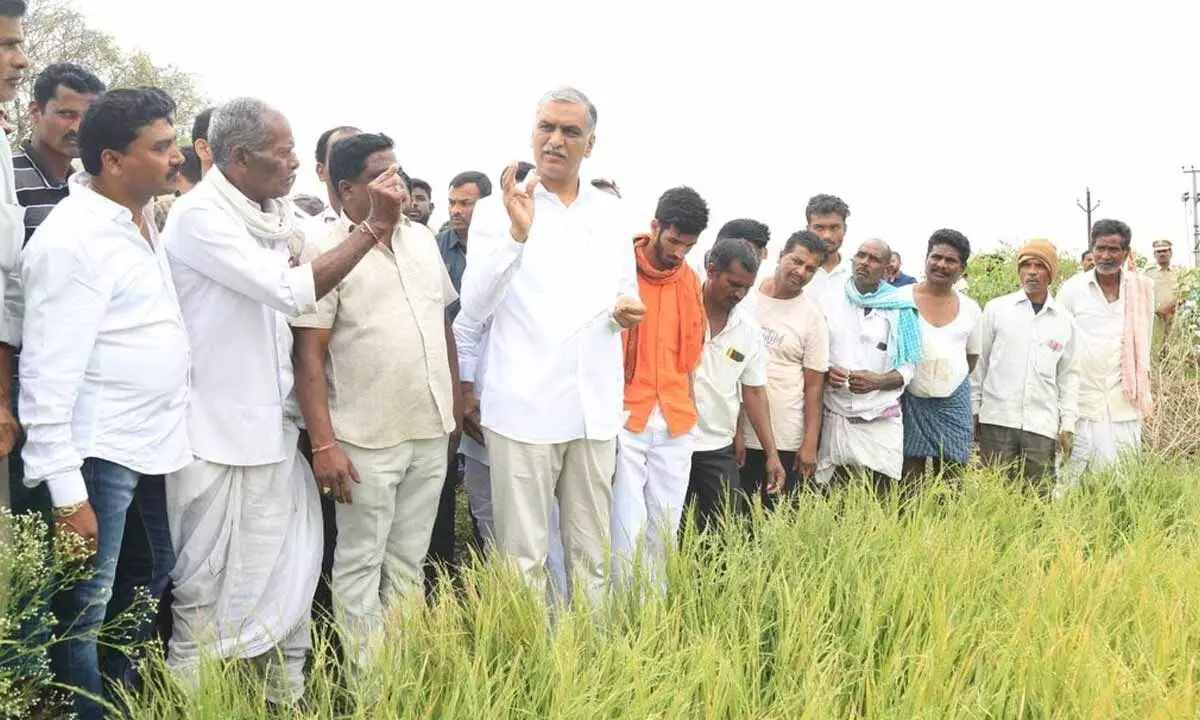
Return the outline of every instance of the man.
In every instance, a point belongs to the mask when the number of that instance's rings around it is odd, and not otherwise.
[[[178,200],[166,225],[165,240],[193,353],[188,417],[195,462],[168,478],[168,507],[172,539],[178,559],[172,575],[175,586],[169,666],[187,682],[194,682],[196,666],[205,651],[224,657],[254,658],[268,669],[268,698],[277,704],[301,695],[311,605],[321,563],[321,517],[313,475],[299,452],[293,391],[292,337],[287,318],[316,311],[316,301],[333,289],[377,243],[392,235],[408,197],[394,167],[370,184],[371,210],[345,241],[308,264],[297,264],[304,238],[287,200],[298,165],[290,126],[282,114],[260,101],[244,97],[224,104],[213,115],[209,138],[215,165],[196,189]]]
[[[750,244],[754,250],[760,266],[767,258],[768,254],[767,248],[770,240],[770,231],[768,226],[756,220],[748,218],[742,218],[729,221],[718,231],[716,242],[730,238],[740,239]]]
[[[0,294],[4,299],[4,309],[0,321],[0,457],[7,457],[18,441],[20,430],[12,410],[14,392],[14,348],[21,343],[20,312],[21,299],[19,258],[24,238],[24,210],[17,200],[11,149],[6,138],[0,144]],[[0,0],[0,80],[0,103],[12,102],[21,86],[24,71],[30,63],[22,49],[25,37],[21,23],[27,7],[24,0]],[[9,507],[9,484],[6,477],[0,484],[0,507]]]
[[[915,278],[902,272],[901,267],[902,260],[900,253],[893,251],[889,261],[888,272],[888,282],[895,287],[901,287],[914,284],[917,282]]]
[[[830,285],[823,308],[830,332],[830,367],[824,401],[825,408],[817,480],[825,485],[835,478],[841,480],[856,472],[865,472],[879,493],[887,492],[893,481],[901,478],[903,461],[903,424],[901,416],[900,395],[913,376],[922,351],[918,316],[913,302],[883,280],[892,250],[882,240],[870,240],[862,244],[853,258],[853,277],[840,286]]]
[[[71,164],[80,154],[77,136],[81,120],[92,102],[105,91],[105,85],[92,73],[72,63],[57,63],[49,66],[39,74],[34,86],[34,97],[29,106],[32,129],[31,136],[21,144],[21,152],[13,156],[18,199],[25,208],[26,241],[58,202],[68,195],[67,181],[72,172]]]
[[[1089,272],[1094,269],[1095,265],[1094,257],[1092,251],[1089,249],[1083,252],[1080,259],[1080,272]]]
[[[192,148],[197,154],[201,168],[201,176],[206,175],[213,165],[213,159],[211,149],[208,140],[209,127],[211,122],[211,118],[215,108],[210,107],[203,110],[194,119],[191,132]]]
[[[1179,304],[1178,291],[1180,271],[1172,266],[1173,248],[1170,240],[1161,239],[1154,241],[1152,246],[1156,263],[1155,267],[1145,270],[1143,275],[1154,283],[1155,332],[1160,338],[1160,347],[1162,352],[1166,352],[1172,322]]]
[[[89,694],[75,697],[80,718],[103,718],[104,677],[122,682],[127,668],[115,652],[106,653],[103,673],[96,638],[108,610],[118,612],[133,602],[135,586],[147,586],[155,598],[163,591],[173,559],[166,523],[164,476],[192,461],[186,426],[189,360],[188,341],[167,262],[148,209],[155,195],[172,192],[182,158],[175,144],[172,101],[157,88],[109,92],[90,106],[78,133],[82,162],[91,179],[78,183],[37,230],[21,264],[25,299],[20,409],[28,436],[23,452],[26,484],[48,486],[56,532],[80,536],[95,555],[95,574],[58,594],[53,604],[59,625],[52,656],[59,681]],[[149,547],[149,576],[117,573],[123,544]]]
[[[810,297],[821,304],[827,291],[832,291],[834,295],[840,295],[842,286],[850,279],[851,269],[849,265],[843,265],[841,250],[845,237],[850,210],[847,204],[836,195],[820,194],[810,198],[805,212],[808,231],[813,232],[824,242],[827,253],[826,259],[813,277],[808,289]]]
[[[1079,352],[1074,324],[1050,291],[1059,269],[1058,250],[1047,240],[1032,240],[1018,251],[1017,267],[1022,289],[986,303],[980,326],[980,352],[972,381],[972,398],[981,458],[985,464],[1006,468],[1009,475],[1044,493],[1055,469],[1055,452],[1069,453],[1076,426],[1079,382],[1076,361]]]
[[[351,135],[357,134],[362,131],[352,126],[339,126],[325,131],[319,136],[315,150],[316,172],[318,178],[326,190],[328,205],[313,226],[314,234],[321,235],[320,225],[327,225],[336,222],[340,215],[341,209],[336,190],[329,177],[328,170],[331,149],[340,140]]]
[[[467,263],[467,246],[470,229],[476,205],[481,199],[489,197],[492,192],[492,184],[485,174],[475,171],[468,171],[457,174],[450,182],[448,203],[449,226],[437,234],[438,246],[456,289],[461,289],[462,279]],[[450,309],[452,318],[458,315],[460,305],[456,302]]]
[[[605,178],[596,178],[591,181],[593,187],[613,195],[618,198],[622,198],[621,193],[615,181]]]
[[[634,238],[639,294],[646,309],[644,322],[623,334],[625,379],[624,406],[628,416],[617,437],[617,467],[612,489],[612,546],[614,574],[618,587],[631,583],[639,565],[653,578],[663,578],[668,544],[677,534],[687,490],[693,444],[691,433],[698,419],[693,396],[693,374],[700,364],[706,327],[700,280],[684,260],[708,224],[708,205],[692,188],[680,187],[666,191],[659,199],[649,233]]]
[[[490,317],[487,384],[481,399],[481,422],[492,463],[496,543],[537,591],[543,588],[552,498],[558,497],[568,576],[579,579],[593,605],[604,597],[616,436],[622,423],[622,359],[620,331],[637,326],[645,311],[637,296],[636,263],[620,213],[620,200],[579,180],[579,167],[595,146],[596,108],[580,91],[568,88],[547,93],[539,104],[531,143],[538,170],[519,185],[513,173],[506,173],[503,198],[481,204],[471,226],[472,258],[463,280],[463,313],[478,323]],[[586,261],[586,272],[564,272]]]
[[[410,180],[410,204],[404,213],[412,221],[427,226],[432,215],[435,205],[432,201],[432,189],[428,182],[414,178]]]
[[[180,176],[178,184],[177,195],[187,194],[199,183],[203,176],[203,170],[199,156],[192,146],[181,150],[185,161],[180,169]]]
[[[813,232],[801,231],[790,236],[781,251],[775,272],[750,294],[747,303],[750,314],[761,328],[767,361],[766,397],[769,403],[772,434],[765,438],[745,424],[735,442],[739,455],[745,454],[740,476],[742,489],[748,498],[760,497],[765,505],[773,505],[772,494],[779,491],[793,492],[801,478],[811,478],[816,468],[822,423],[822,396],[829,364],[829,329],[819,307],[806,289],[825,258],[826,244]],[[786,473],[783,488],[771,487],[772,468],[770,460],[777,452]]]
[[[901,400],[904,429],[904,479],[911,484],[922,480],[927,469],[939,474],[946,470],[955,475],[969,460],[974,437],[970,374],[974,369],[980,353],[979,325],[982,312],[975,301],[955,290],[970,258],[970,245],[966,236],[955,230],[943,229],[935,232],[928,241],[924,281],[909,286],[908,290],[920,315],[923,356]]]
[[[313,469],[323,493],[337,499],[338,538],[332,580],[336,612],[356,666],[365,667],[370,646],[382,635],[384,613],[398,605],[421,580],[421,564],[427,549],[447,462],[446,444],[456,425],[457,354],[446,307],[457,298],[431,232],[407,217],[347,277],[318,303],[317,312],[295,318],[298,397],[313,447]],[[342,140],[333,148],[328,172],[342,203],[342,217],[329,234],[308,244],[300,260],[308,261],[342,243],[371,210],[369,184],[398,162],[388,136],[362,133]]]
[[[783,488],[786,474],[777,452],[765,387],[767,383],[766,358],[762,330],[740,303],[753,289],[759,261],[752,244],[735,236],[717,241],[708,254],[706,279],[702,289],[707,323],[704,348],[694,383],[698,420],[695,432],[687,499],[688,504],[694,503],[700,529],[710,528],[726,511],[726,502],[732,503],[734,513],[743,513],[747,508],[739,474],[739,459],[735,450],[735,436],[740,435],[738,423],[740,409],[744,405],[746,417],[767,449],[768,490],[773,493]]]
[[[1136,272],[1125,269],[1130,250],[1131,230],[1121,221],[1105,219],[1097,222],[1092,228],[1091,247],[1096,263],[1094,270],[1068,279],[1061,289],[1059,297],[1062,307],[1074,320],[1079,340],[1079,420],[1070,459],[1057,492],[1061,494],[1074,485],[1087,470],[1098,470],[1114,464],[1124,455],[1140,451],[1143,419],[1152,409],[1150,386],[1150,349],[1154,312],[1153,282]]]

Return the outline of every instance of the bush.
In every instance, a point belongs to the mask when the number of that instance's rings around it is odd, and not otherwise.
[[[982,308],[988,301],[1015,291],[1020,287],[1016,261],[1018,249],[1006,243],[1000,249],[989,253],[972,256],[968,261],[966,294],[977,301]],[[1057,292],[1063,281],[1078,272],[1080,267],[1076,258],[1060,252],[1059,259],[1059,273],[1053,284],[1053,292]]]

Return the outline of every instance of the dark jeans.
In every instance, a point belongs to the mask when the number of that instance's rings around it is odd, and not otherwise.
[[[746,497],[742,489],[733,444],[725,448],[711,451],[698,451],[693,453],[689,482],[685,506],[695,506],[697,527],[704,532],[715,525],[726,511],[727,503],[731,514],[743,514],[747,508]]]
[[[166,511],[165,483],[162,476],[143,476],[130,469],[105,460],[90,457],[83,462],[82,472],[99,530],[94,575],[59,593],[54,599],[54,610],[59,622],[56,633],[63,640],[52,647],[51,662],[59,682],[98,697],[104,697],[103,678],[124,683],[137,681],[130,659],[117,651],[99,652],[100,629],[107,618],[115,617],[132,605],[137,587],[145,587],[155,599],[161,596],[174,561]],[[75,710],[83,720],[106,717],[105,709],[93,699],[76,694]],[[151,620],[137,625],[122,637],[104,638],[105,643],[147,640],[153,626]]]
[[[770,495],[767,491],[767,480],[766,455],[762,450],[747,449],[745,462],[740,471],[740,481],[741,487],[747,498],[760,497],[765,509],[770,510],[783,497],[794,493],[799,483],[799,476],[795,469],[797,451],[779,451],[778,455],[786,473],[784,489],[778,495]]]
[[[425,572],[426,595],[431,595],[436,586],[439,570],[453,571],[455,567],[456,521],[456,495],[459,482],[461,478],[462,456],[455,455],[452,461],[448,463],[446,475],[430,540],[429,548],[424,568]]]
[[[1043,494],[1050,489],[1048,479],[1053,476],[1057,443],[1055,439],[1018,429],[986,424],[980,424],[980,453],[982,461],[987,465],[1004,468],[1011,479],[1020,479]]]
[[[332,572],[337,536],[336,511],[336,501],[322,494],[320,500],[324,533],[321,572],[314,598],[312,613],[313,619],[322,625],[333,617],[332,593],[330,580]],[[300,430],[299,445],[302,456],[312,466],[311,440],[306,430]]]

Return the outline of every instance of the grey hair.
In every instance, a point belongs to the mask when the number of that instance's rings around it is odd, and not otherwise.
[[[573,104],[583,106],[587,112],[589,122],[588,131],[594,131],[598,120],[598,114],[595,105],[580,91],[572,87],[563,87],[547,92],[542,98],[537,105],[539,113],[543,106],[551,102]]]
[[[241,147],[254,151],[261,151],[270,146],[271,138],[267,123],[273,116],[278,116],[279,112],[264,102],[254,98],[244,97],[229,101],[217,108],[211,118],[208,135],[208,140],[215,165],[224,171],[232,156],[234,148]]]

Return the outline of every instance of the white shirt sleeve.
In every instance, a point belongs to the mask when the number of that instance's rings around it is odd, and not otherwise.
[[[262,247],[251,241],[245,232],[241,232],[227,215],[219,209],[201,206],[192,206],[183,211],[168,228],[169,232],[164,241],[167,252],[173,260],[218,283],[291,317],[316,311],[315,280],[311,263],[289,268],[287,260],[281,253]]]
[[[513,274],[519,267],[525,245],[512,239],[509,220],[498,199],[491,199],[477,209],[472,223],[470,259],[463,276],[461,288],[461,312],[476,318],[490,317],[500,302]]]
[[[1078,349],[1078,332],[1073,321],[1069,321],[1070,333],[1057,365],[1057,379],[1060,425],[1060,432],[1075,432],[1078,418],[1078,400],[1080,381],[1077,353]]]
[[[0,319],[0,342],[19,348],[21,341],[21,326],[23,314],[23,299],[20,274],[20,258],[25,235],[25,208],[19,204],[16,197],[15,180],[10,149],[5,142],[0,155],[0,206],[0,272],[3,276],[3,315]]]
[[[459,369],[459,377],[461,382],[475,382],[484,331],[484,323],[475,320],[464,312],[460,312],[454,321],[453,328],[458,355]]]
[[[971,389],[973,414],[978,416],[981,408],[984,383],[989,369],[991,352],[994,339],[994,325],[997,305],[993,302],[986,306],[979,324],[979,357],[972,378]]]
[[[111,296],[111,288],[95,272],[95,265],[78,246],[56,241],[54,237],[41,237],[26,256],[21,274],[28,301],[24,329],[20,381],[19,414],[28,436],[22,453],[27,480],[47,483],[54,506],[60,507],[87,500],[87,491],[81,472],[82,460],[73,443],[71,427],[75,403]]]

